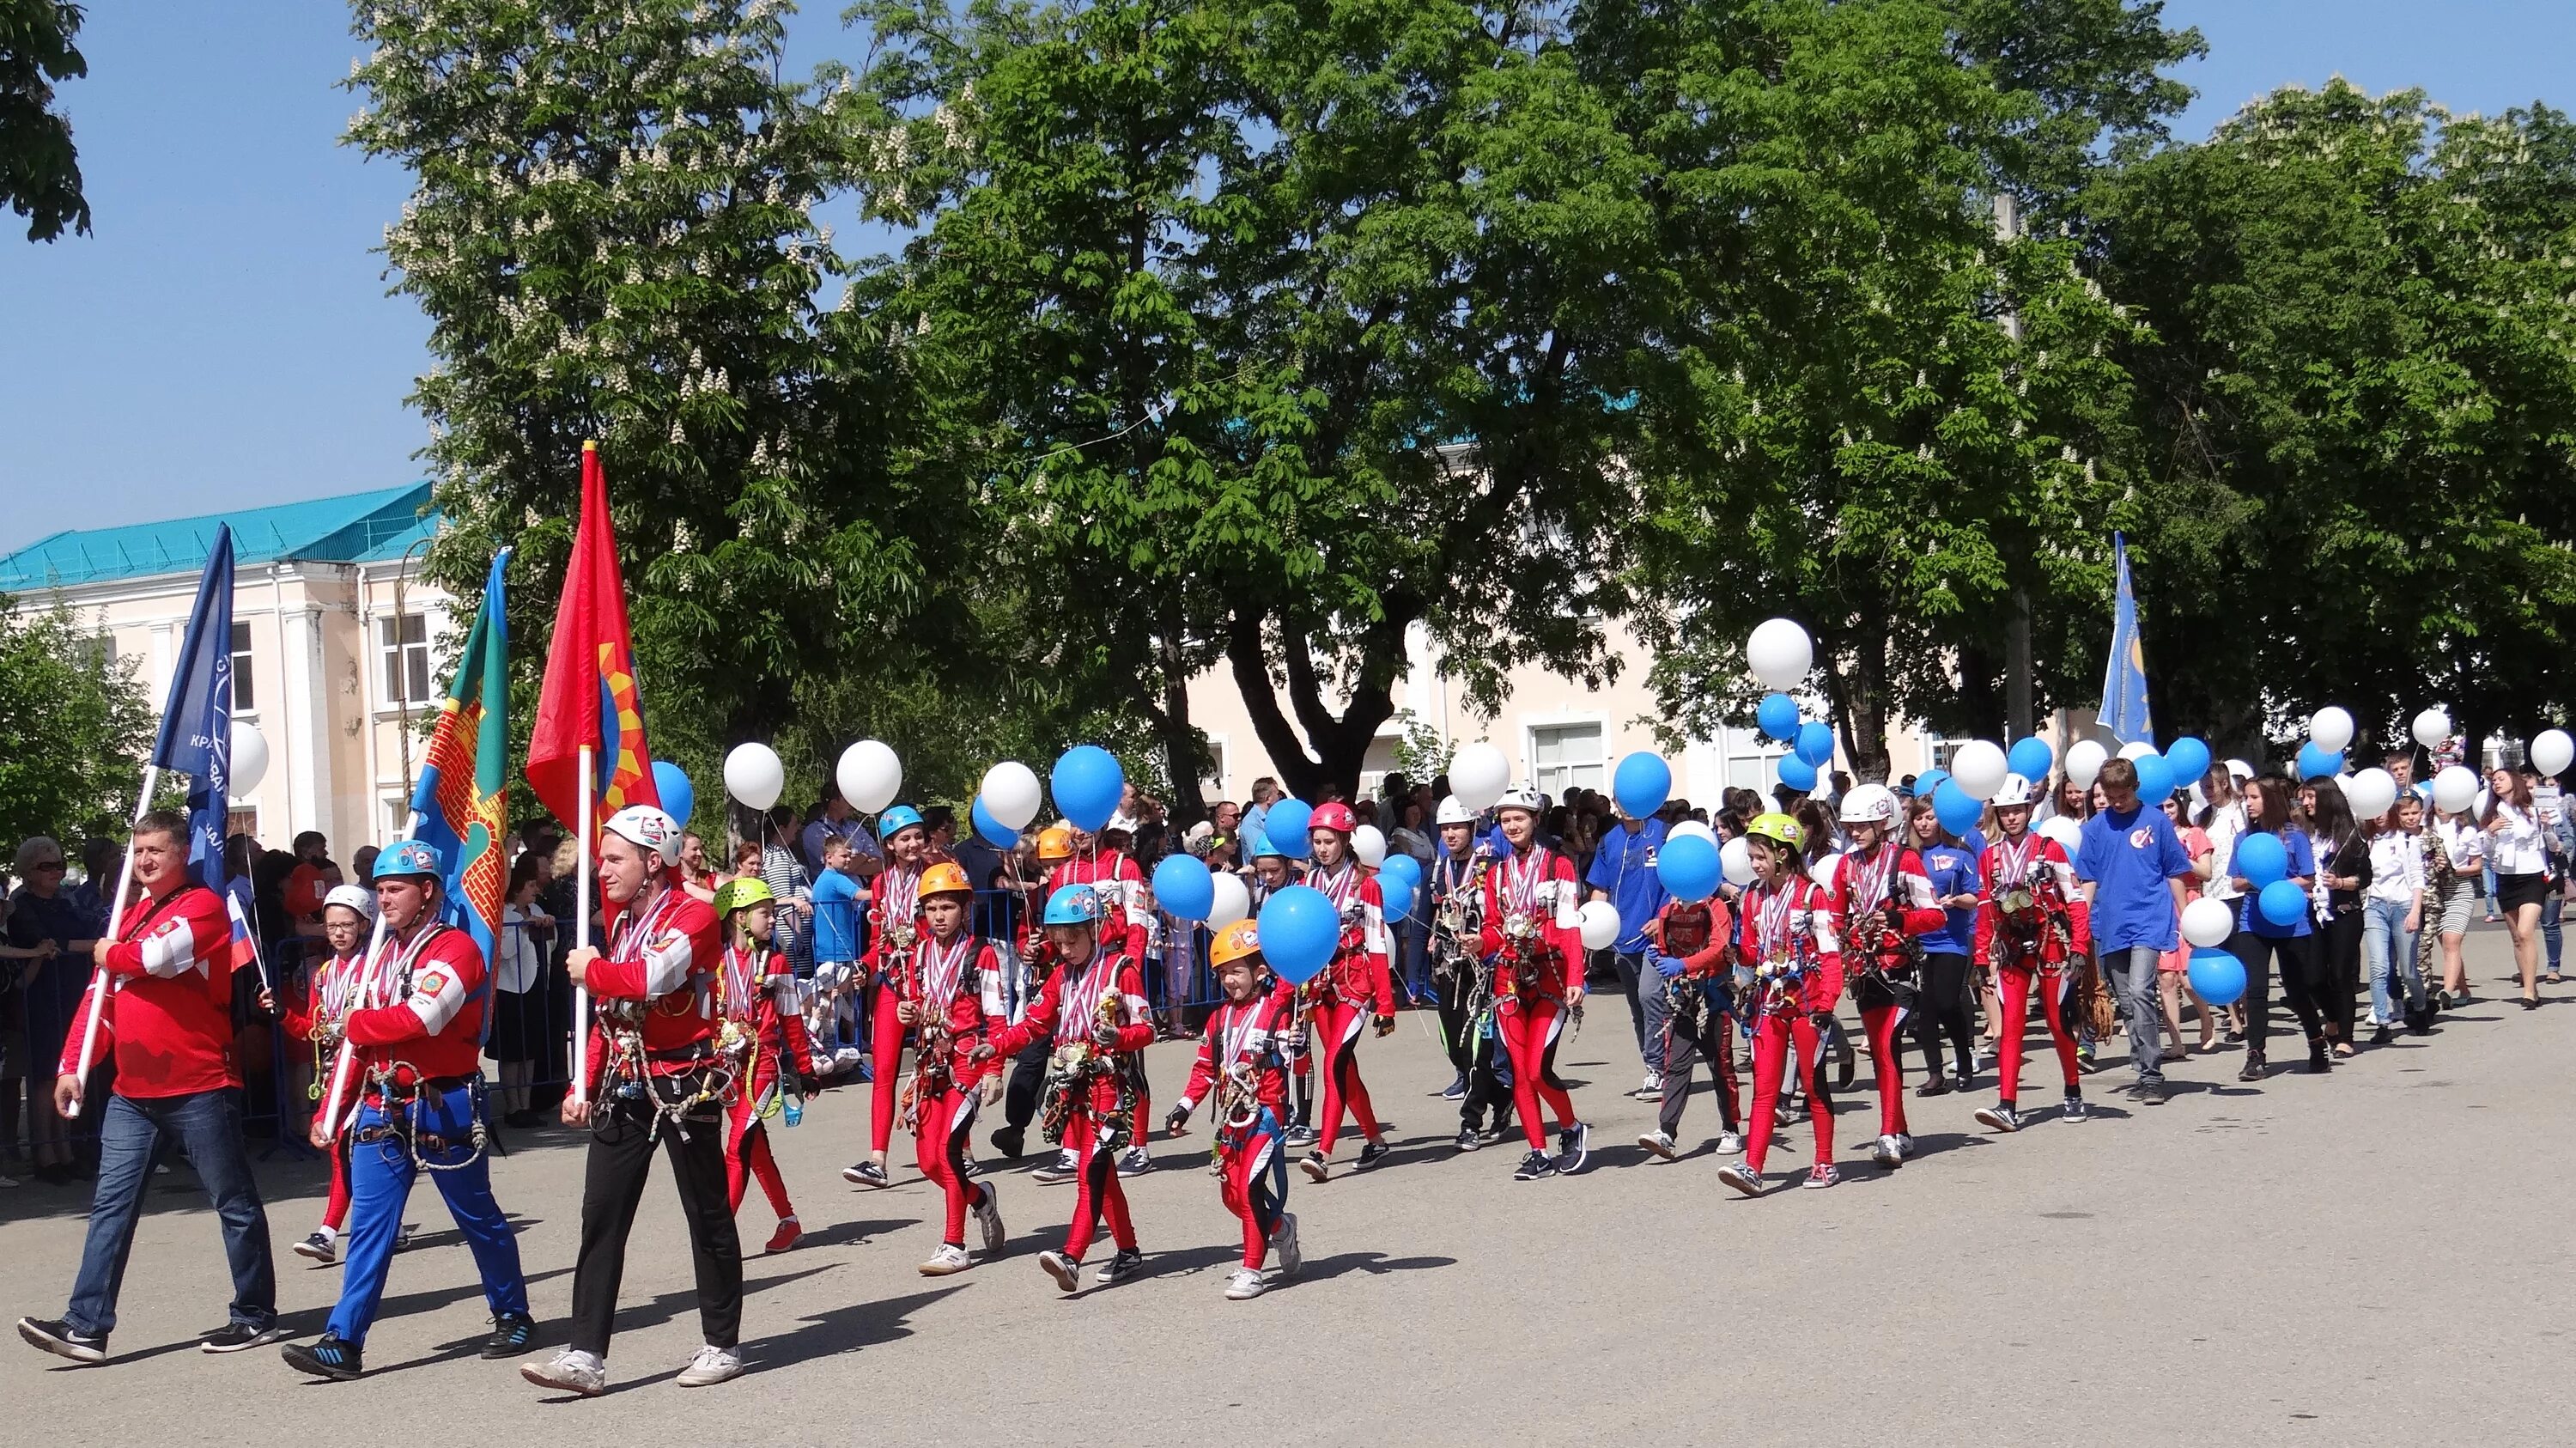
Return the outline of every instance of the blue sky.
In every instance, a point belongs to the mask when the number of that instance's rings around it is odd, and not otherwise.
[[[409,191],[407,174],[336,145],[357,98],[337,88],[357,50],[337,0],[262,0],[243,6],[92,4],[80,41],[93,75],[64,88],[95,217],[95,235],[38,246],[23,242],[23,225],[0,225],[0,552],[55,531],[308,498],[410,481],[426,430],[401,401],[426,360],[427,323],[407,299],[386,296],[375,246]],[[2181,73],[2201,94],[2178,128],[2195,138],[2252,97],[2291,80],[2313,85],[2338,72],[2374,92],[2417,84],[2456,110],[2494,111],[2539,98],[2576,109],[2576,7],[2565,0],[2170,0],[2168,16],[2203,29],[2213,54]],[[837,0],[823,0],[795,23],[795,66],[857,50],[837,29]]]

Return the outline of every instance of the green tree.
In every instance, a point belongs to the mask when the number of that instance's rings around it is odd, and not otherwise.
[[[41,832],[69,843],[86,836],[120,834],[131,809],[155,722],[132,662],[119,659],[109,641],[83,627],[66,604],[22,611],[16,599],[0,594],[0,841],[12,842]]]
[[[86,235],[92,224],[69,122],[53,110],[55,84],[87,75],[87,63],[74,42],[84,13],[68,0],[0,0],[0,200],[29,220],[29,241],[52,241],[67,227]]]

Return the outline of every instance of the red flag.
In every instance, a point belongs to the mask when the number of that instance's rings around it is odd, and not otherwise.
[[[569,827],[591,829],[619,808],[634,804],[659,805],[636,685],[625,595],[596,443],[584,442],[581,516],[554,627],[526,771],[533,792],[546,808]],[[594,752],[594,817],[578,824],[579,751],[587,744]]]

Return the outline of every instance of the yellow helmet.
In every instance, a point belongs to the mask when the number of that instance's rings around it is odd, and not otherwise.
[[[715,912],[721,917],[728,917],[736,911],[760,904],[774,902],[776,897],[770,887],[759,877],[747,876],[730,880],[718,889],[714,903]]]
[[[928,866],[923,873],[916,894],[921,901],[940,894],[959,893],[972,894],[972,887],[961,865],[953,862],[943,861]]]
[[[1220,968],[1249,956],[1259,956],[1261,949],[1256,922],[1249,918],[1237,921],[1218,932],[1211,944],[1209,958],[1211,968]]]
[[[1043,829],[1038,836],[1037,851],[1039,862],[1046,863],[1070,859],[1073,855],[1073,832],[1069,825],[1059,823]]]
[[[1747,835],[1761,837],[1785,846],[1794,852],[1802,848],[1803,833],[1797,821],[1789,815],[1777,812],[1767,812],[1753,819],[1746,827]]]

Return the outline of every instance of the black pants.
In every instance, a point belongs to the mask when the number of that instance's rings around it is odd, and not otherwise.
[[[2315,973],[2323,993],[2320,1012],[2333,1027],[2337,1039],[2349,1041],[2353,1036],[2357,994],[2361,987],[2361,947],[2365,916],[2361,908],[2357,906],[2330,920],[2314,937],[2318,954]]]
[[[2272,937],[2241,930],[2229,938],[2226,947],[2243,965],[2246,972],[2247,1047],[2249,1060],[2264,1060],[2268,1025],[2270,963],[2278,959],[2283,996],[2300,1021],[2306,1035],[2313,1040],[2321,1037],[2322,1022],[2315,936]]]
[[[573,1284],[570,1347],[605,1357],[611,1336],[629,1236],[651,1166],[656,1140],[650,1108],[642,1103],[619,1100],[597,1105],[586,1166],[580,1241]],[[741,1250],[728,1198],[722,1115],[712,1112],[688,1119],[685,1134],[667,1122],[657,1135],[672,1165],[689,1228],[704,1342],[727,1349],[738,1344],[742,1283]]]
[[[1965,953],[1926,953],[1921,972],[1921,988],[1911,1023],[1929,1072],[1937,1080],[1944,1076],[1942,1037],[1947,1036],[1960,1073],[1967,1073],[1973,1060],[1975,997],[1970,959]]]
[[[1014,1055],[1005,1092],[1004,1113],[1006,1128],[1015,1137],[1023,1136],[1037,1114],[1051,1048],[1048,1042],[1041,1041],[1032,1044]]]
[[[1679,1015],[1668,1016],[1669,1036],[1665,1043],[1658,1127],[1669,1137],[1677,1131],[1691,1087],[1694,1067],[1704,1061],[1710,1066],[1724,1131],[1740,1131],[1739,1084],[1733,1061],[1732,1018],[1707,1005],[1699,1011],[1696,1026]]]
[[[1495,1130],[1500,1130],[1511,1114],[1512,1096],[1500,1073],[1503,1054],[1500,1039],[1484,1039],[1477,1036],[1477,1023],[1467,1015],[1467,1005],[1475,987],[1468,970],[1462,967],[1455,977],[1437,984],[1437,1009],[1450,1062],[1466,1079],[1466,1091],[1461,1103],[1460,1124],[1466,1130],[1482,1130],[1491,1111]]]

